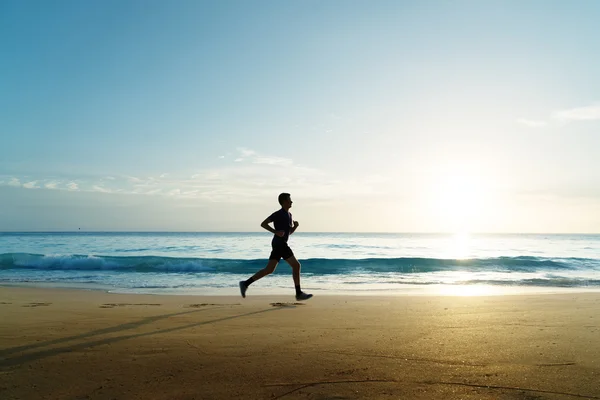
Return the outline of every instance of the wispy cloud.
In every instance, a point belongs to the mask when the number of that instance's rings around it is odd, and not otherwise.
[[[540,128],[548,126],[548,122],[539,120],[534,120],[522,118],[518,119],[517,118],[517,122],[523,125],[533,128]]]
[[[303,197],[327,201],[346,196],[372,196],[381,194],[390,186],[382,183],[383,178],[371,176],[355,177],[350,181],[308,166],[295,164],[292,159],[260,153],[246,148],[238,148],[237,152],[241,161],[233,162],[233,157],[227,156],[227,162],[190,173],[163,173],[157,176],[139,176],[121,175],[96,177],[74,176],[67,179],[40,176],[28,177],[1,176],[4,185],[24,187],[21,182],[27,182],[27,186],[45,189],[87,192],[159,196],[196,200],[200,202],[243,203],[263,202],[265,198],[270,198],[275,194],[284,191],[291,192]]]
[[[242,158],[247,158],[252,157],[257,155],[256,151],[242,147],[238,147],[237,149],[239,153]]]
[[[9,186],[21,186],[21,184],[20,180],[14,177],[12,177],[8,183]]]
[[[163,190],[159,188],[157,189],[155,189],[149,190],[142,194],[149,195],[155,195],[162,194],[163,192]]]
[[[553,118],[557,120],[565,122],[570,121],[581,121],[600,120],[600,105],[599,103],[588,106],[558,111],[553,114]]]
[[[40,188],[37,185],[37,181],[32,181],[25,183],[22,185],[24,188],[31,189]]]
[[[92,187],[92,191],[104,193],[109,193],[113,192],[111,190],[97,185],[93,185]]]
[[[278,165],[291,166],[294,162],[290,159],[279,157],[278,157],[256,156],[252,162],[256,164]]]
[[[595,103],[588,106],[560,110],[556,111],[549,116],[548,120],[540,120],[536,119],[520,118],[515,121],[518,123],[533,128],[541,128],[548,127],[552,125],[562,124],[570,122],[591,121],[600,120],[600,103]]]
[[[131,176],[126,177],[128,178],[130,182],[137,183],[142,182],[142,179],[141,179],[137,177]]]
[[[250,149],[240,147],[237,149],[240,156],[233,161],[236,162],[242,162],[247,161],[256,164],[278,165],[281,166],[292,166],[293,160],[286,158],[276,156],[264,155]]]

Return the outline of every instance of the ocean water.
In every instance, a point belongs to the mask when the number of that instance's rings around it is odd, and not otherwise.
[[[420,234],[314,233],[296,233],[290,239],[290,245],[302,264],[302,286],[305,291],[320,294],[400,295],[404,294],[485,295],[539,292],[552,293],[567,291],[600,291],[600,235],[542,235],[490,234],[468,235]],[[14,285],[95,289],[124,293],[238,295],[238,281],[247,278],[266,264],[270,251],[271,234],[265,233],[74,233],[0,233],[0,285]],[[294,294],[290,267],[282,260],[275,273],[250,286],[248,295]]]

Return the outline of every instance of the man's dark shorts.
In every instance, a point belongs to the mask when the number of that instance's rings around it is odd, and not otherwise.
[[[294,256],[293,252],[289,246],[285,243],[280,243],[278,244],[274,244],[272,247],[272,251],[269,260],[275,260],[279,261],[282,257],[285,260],[289,259],[290,257]]]

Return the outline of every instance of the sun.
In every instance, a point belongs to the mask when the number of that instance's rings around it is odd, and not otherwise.
[[[481,220],[486,218],[489,208],[489,198],[484,180],[477,175],[475,171],[464,171],[450,172],[441,175],[434,184],[430,197],[430,210],[432,216],[442,230],[458,234],[463,234],[476,231],[480,225]]]

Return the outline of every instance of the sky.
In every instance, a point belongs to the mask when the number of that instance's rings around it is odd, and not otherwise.
[[[259,231],[262,220],[278,208],[277,194],[291,192],[294,205],[291,211],[304,232],[529,232],[600,233],[600,87],[600,1],[560,1],[232,1],[5,1],[0,2],[0,231]]]

